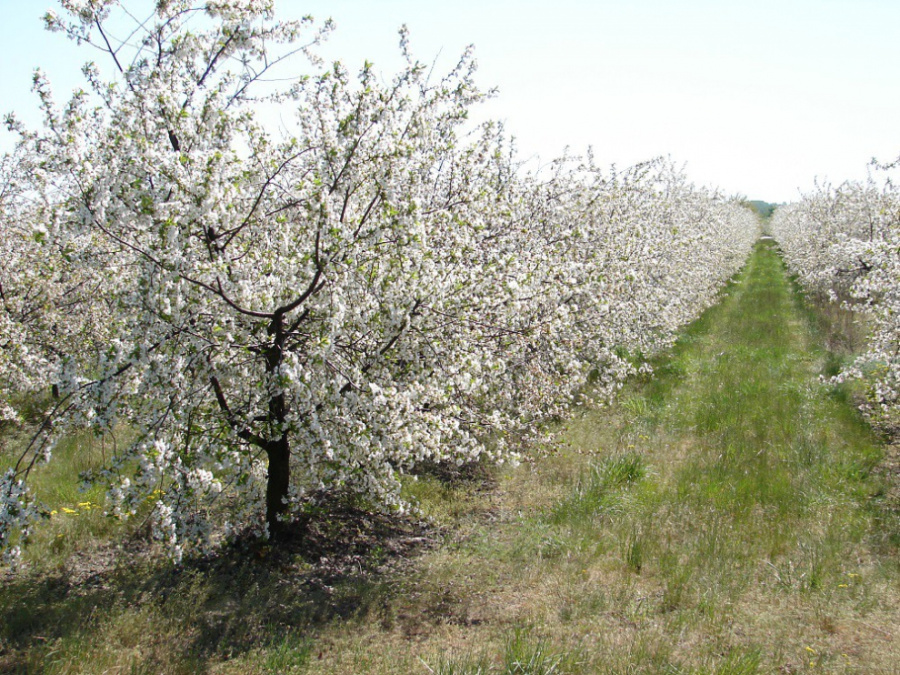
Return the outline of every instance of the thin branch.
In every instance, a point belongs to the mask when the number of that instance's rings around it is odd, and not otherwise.
[[[216,399],[221,410],[225,413],[227,422],[235,432],[238,437],[259,447],[265,449],[268,445],[268,441],[259,435],[252,432],[249,428],[243,427],[239,424],[228,404],[221,386],[218,379],[215,375],[211,375],[209,379],[214,391]]]

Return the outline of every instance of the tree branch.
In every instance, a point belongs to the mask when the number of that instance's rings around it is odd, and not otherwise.
[[[226,419],[230,427],[234,430],[238,437],[251,443],[263,449],[267,448],[269,441],[251,431],[249,428],[243,427],[239,424],[228,404],[221,386],[218,379],[214,374],[209,377],[216,399],[221,410],[225,413]]]

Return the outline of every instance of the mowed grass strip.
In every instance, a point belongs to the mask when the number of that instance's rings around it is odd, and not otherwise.
[[[566,614],[583,613],[587,626],[601,593],[605,612],[623,612],[629,622],[585,672],[608,663],[636,672],[768,672],[895,672],[898,667],[898,569],[896,520],[881,507],[882,479],[874,473],[884,451],[847,399],[818,379],[825,361],[773,244],[761,241],[741,277],[721,303],[689,330],[671,356],[658,365],[659,378],[624,398],[625,419],[614,450],[591,468],[613,465],[634,452],[644,460],[643,477],[627,490],[614,491],[596,508],[577,507],[598,499],[588,490],[562,501],[571,533],[591,531],[595,540],[619,543],[582,564],[601,591],[574,596]],[[577,441],[586,450],[603,415],[582,420]],[[559,506],[549,520],[559,523]]]
[[[656,377],[631,383],[612,408],[583,413],[561,432],[561,450],[485,481],[450,482],[426,475],[408,484],[408,492],[445,532],[443,545],[388,564],[376,575],[305,578],[311,565],[279,558],[278,569],[258,560],[221,561],[179,571],[145,565],[117,570],[97,592],[58,594],[51,580],[20,581],[6,586],[1,607],[11,620],[0,636],[25,672],[416,673],[554,675],[592,673],[748,674],[755,673],[897,673],[900,660],[900,526],[887,498],[889,477],[878,471],[885,450],[854,410],[849,392],[819,380],[836,359],[819,348],[820,339],[771,242],[760,242],[745,268],[717,305],[687,330],[673,350],[655,363]],[[36,597],[44,604],[39,615],[30,609]]]
[[[507,542],[479,540],[481,564],[502,578],[495,593],[496,610],[480,609],[485,615],[525,623],[562,652],[579,655],[565,672],[642,673],[897,672],[900,661],[900,600],[896,519],[880,501],[886,485],[876,471],[884,450],[843,392],[820,380],[829,360],[772,243],[760,242],[744,271],[719,304],[688,330],[674,350],[656,364],[657,378],[628,388],[614,410],[587,414],[568,428],[569,452],[518,481],[520,494],[549,494],[551,483],[559,489],[550,506],[537,506],[517,520]],[[479,566],[478,558],[461,555],[470,570]],[[520,611],[507,616],[513,603]]]

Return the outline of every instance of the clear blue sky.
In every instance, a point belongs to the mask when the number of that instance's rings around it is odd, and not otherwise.
[[[525,154],[550,159],[567,146],[579,153],[591,144],[600,163],[626,165],[658,155],[671,155],[695,182],[769,201],[791,201],[817,177],[835,180],[864,177],[869,158],[892,159],[900,154],[900,0],[556,0],[550,3],[527,0],[281,0],[276,7],[286,16],[334,17],[338,28],[321,52],[327,59],[342,58],[353,68],[368,58],[389,75],[398,63],[396,30],[402,22],[409,25],[415,56],[448,68],[467,44],[475,43],[482,87],[499,86],[500,96],[485,107],[483,115],[504,119]],[[40,64],[57,84],[59,101],[76,84],[79,64],[95,55],[43,30],[38,17],[55,2],[0,0],[0,78],[3,84],[0,111],[16,110],[25,119],[33,119],[34,97],[29,91],[32,69]],[[4,130],[0,145],[7,149],[11,140]]]

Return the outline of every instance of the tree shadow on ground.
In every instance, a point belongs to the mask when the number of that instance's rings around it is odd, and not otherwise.
[[[166,660],[176,658],[190,671],[205,670],[210,662],[232,658],[286,639],[307,636],[330,622],[386,613],[403,594],[401,574],[411,555],[437,545],[439,533],[421,520],[368,510],[339,499],[326,499],[292,526],[277,543],[246,539],[208,556],[185,560],[180,567],[134,550],[117,554],[111,550],[94,556],[90,562],[70,565],[53,573],[37,572],[4,579],[0,585],[0,672],[33,672],[35,660],[69,640],[94,641],[105,625],[127,612],[148,615],[159,629]]]

